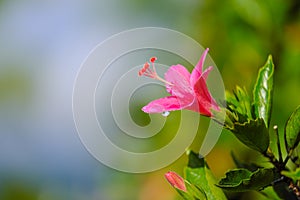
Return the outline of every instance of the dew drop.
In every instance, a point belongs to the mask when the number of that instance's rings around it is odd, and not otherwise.
[[[162,111],[162,116],[166,117],[171,113],[168,111],[164,111],[163,113]]]

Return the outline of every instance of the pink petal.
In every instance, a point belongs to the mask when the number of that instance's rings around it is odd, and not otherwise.
[[[178,110],[182,109],[188,105],[181,104],[183,103],[176,97],[174,96],[169,96],[167,97],[161,98],[153,101],[151,102],[147,105],[142,108],[143,111],[147,113],[161,113],[165,111],[171,111]]]
[[[206,80],[208,76],[208,75],[213,68],[214,67],[210,66],[206,69],[205,70],[202,74],[202,77]]]
[[[196,95],[198,102],[199,107],[199,111],[202,115],[211,116],[212,116],[211,109],[218,110],[220,110],[216,102],[211,95],[208,90],[204,77],[200,77],[194,86],[194,91]]]
[[[195,84],[200,77],[201,77],[204,63],[206,56],[209,50],[209,48],[207,48],[201,56],[200,60],[199,61],[193,70],[190,78],[190,83],[191,85],[195,85]]]
[[[189,102],[191,102],[191,99],[194,99],[193,90],[191,86],[190,85],[190,74],[187,70],[186,68],[181,65],[173,65],[175,66],[171,66],[167,72],[165,73],[165,77],[166,81],[170,82],[173,85],[166,85],[166,88],[169,93],[173,96],[175,96],[179,98],[180,99],[188,99]]]

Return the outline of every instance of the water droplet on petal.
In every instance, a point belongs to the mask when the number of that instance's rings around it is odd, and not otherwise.
[[[166,117],[171,113],[168,111],[164,111],[163,113],[162,111],[162,116]]]

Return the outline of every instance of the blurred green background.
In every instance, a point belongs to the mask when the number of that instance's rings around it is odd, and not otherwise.
[[[236,85],[244,86],[250,91],[255,81],[258,68],[264,64],[268,55],[272,53],[275,64],[275,82],[272,124],[277,124],[282,132],[286,119],[300,102],[300,0],[244,0],[212,1],[190,0],[183,1],[175,0],[118,0],[104,1],[84,0],[43,1],[31,0],[27,1],[1,0],[0,7],[0,200],[64,200],[68,199],[115,200],[167,200],[180,199],[176,193],[163,178],[165,171],[172,170],[181,173],[186,160],[185,154],[172,165],[156,172],[145,174],[126,174],[107,168],[94,159],[84,148],[77,135],[73,121],[71,100],[73,83],[81,63],[93,47],[111,35],[127,29],[148,26],[156,26],[170,28],[187,34],[204,46],[210,48],[210,54],[221,72],[226,88],[231,91]],[[230,168],[234,167],[230,154],[231,150],[243,161],[257,160],[257,154],[245,147],[228,132],[224,131],[218,143],[206,159],[218,179]],[[231,199],[244,199],[263,198],[256,193],[231,195]],[[192,149],[198,150],[200,133],[192,145]],[[136,105],[132,110],[139,110],[142,105]],[[200,127],[199,133],[205,128]],[[169,120],[175,120],[171,116]]]

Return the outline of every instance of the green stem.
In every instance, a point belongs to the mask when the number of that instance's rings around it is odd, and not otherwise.
[[[287,156],[283,162],[283,166],[287,166],[286,165],[292,154],[293,150],[294,149],[290,149]]]
[[[279,163],[282,163],[283,161],[281,149],[280,140],[278,129],[278,127],[276,124],[273,128],[277,137],[277,146],[279,158]]]
[[[279,162],[271,151],[263,153],[263,157],[264,156],[269,159],[271,163],[275,166],[276,169],[280,171],[281,170],[281,166],[282,162],[281,163]]]

